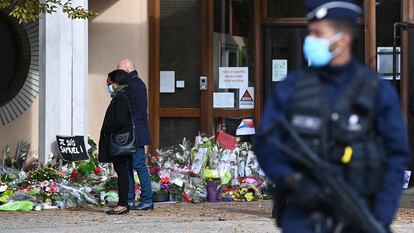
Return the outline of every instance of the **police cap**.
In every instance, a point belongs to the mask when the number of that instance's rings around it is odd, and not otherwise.
[[[308,9],[307,20],[311,22],[319,20],[336,20],[347,21],[355,23],[357,18],[363,14],[362,10],[354,1],[350,0],[335,1],[323,0],[305,0]]]

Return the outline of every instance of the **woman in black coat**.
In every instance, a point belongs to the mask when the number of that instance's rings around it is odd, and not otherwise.
[[[128,73],[122,70],[115,70],[108,74],[107,84],[109,93],[110,92],[112,99],[107,109],[100,135],[99,146],[99,161],[105,163],[112,162],[118,177],[118,191],[119,199],[117,207],[105,213],[110,214],[119,215],[128,213],[128,193],[129,175],[128,173],[131,162],[131,155],[125,155],[121,157],[112,157],[109,151],[110,137],[111,133],[124,133],[130,131],[132,126],[130,108],[129,110],[128,100],[125,92],[128,87],[127,83],[128,81]]]

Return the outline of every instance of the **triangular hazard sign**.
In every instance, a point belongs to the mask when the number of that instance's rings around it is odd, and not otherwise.
[[[241,101],[253,101],[253,99],[250,94],[248,90],[246,90],[241,99]]]

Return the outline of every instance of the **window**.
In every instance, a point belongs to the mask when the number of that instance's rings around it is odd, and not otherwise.
[[[268,17],[285,18],[304,18],[306,15],[306,8],[303,0],[267,0],[268,8]]]
[[[25,112],[31,105],[37,96],[39,89],[39,50],[38,38],[39,36],[39,27],[37,22],[26,24],[19,24],[8,16],[8,13],[0,10],[0,68],[2,72],[0,80],[0,125],[5,125],[13,121]]]
[[[377,2],[376,9],[376,13],[377,17],[376,20],[377,28],[376,26],[377,60],[377,72],[383,75],[384,79],[393,80],[393,56],[396,56],[396,73],[395,75],[398,81],[400,77],[400,63],[399,59],[400,55],[400,26],[395,27],[396,31],[394,36],[394,24],[401,21],[401,0],[382,0]],[[393,50],[394,42],[396,47],[396,52],[397,53],[393,54]]]
[[[253,30],[253,14],[254,2],[251,0],[215,0],[214,4],[215,8],[214,15],[215,22],[214,35],[214,97],[213,95],[214,108],[222,108],[233,109],[246,108],[240,105],[240,98],[248,88],[252,89],[254,86],[254,79],[251,64],[252,44],[254,39],[252,34]]]
[[[0,34],[2,35],[0,38],[0,49],[1,53],[0,60],[0,69],[2,73],[0,81],[0,105],[2,105],[15,95],[19,88],[16,85],[18,81],[16,78],[16,73],[20,51],[19,50],[18,40],[17,36],[14,32],[13,25],[8,21],[6,16],[2,16],[4,17],[0,17]]]

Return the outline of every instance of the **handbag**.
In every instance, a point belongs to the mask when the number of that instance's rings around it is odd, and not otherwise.
[[[128,99],[126,95],[124,94],[123,94],[125,97],[127,101],[130,113],[131,121],[132,126],[130,131],[123,133],[110,133],[109,154],[113,157],[120,157],[136,153],[138,149],[136,142],[135,131],[135,125],[133,121],[131,107]]]

